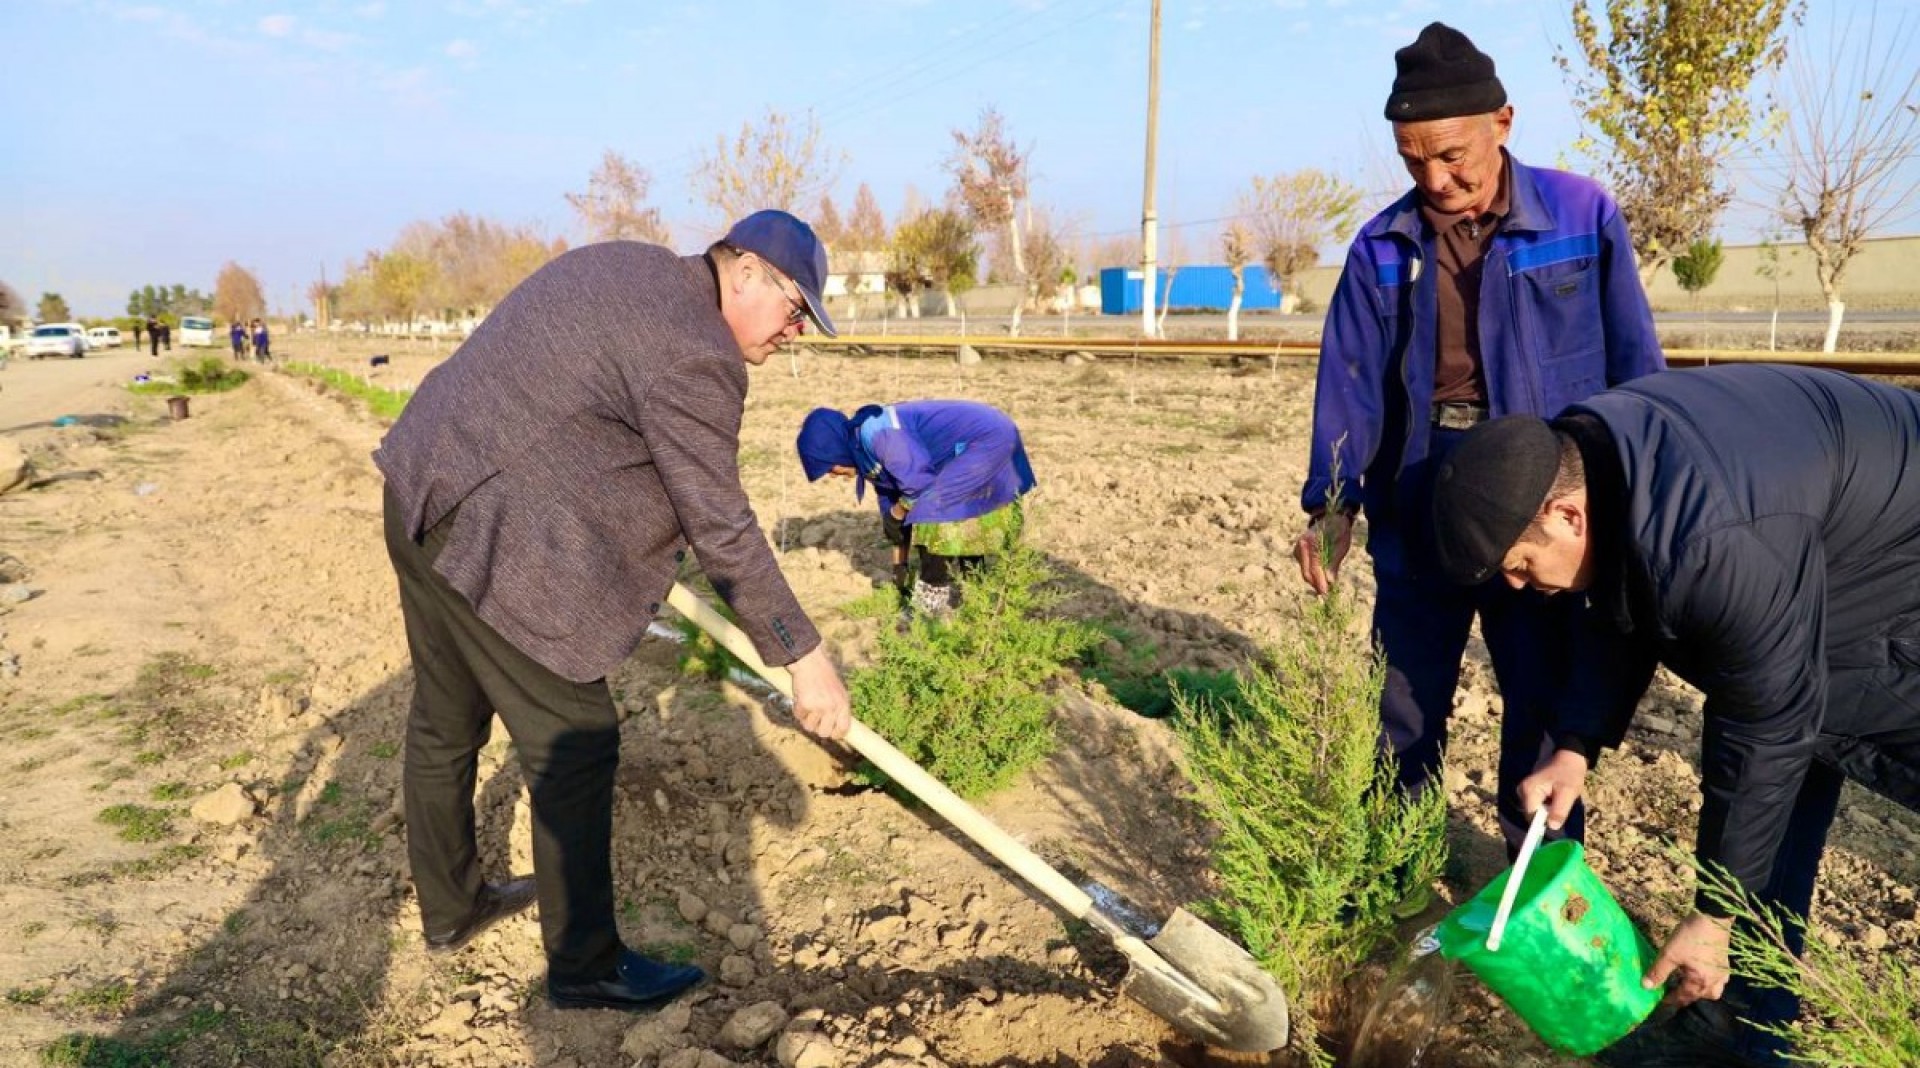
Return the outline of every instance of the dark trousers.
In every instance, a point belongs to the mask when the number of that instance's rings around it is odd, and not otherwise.
[[[1532,819],[1517,799],[1517,785],[1553,753],[1550,700],[1566,674],[1567,606],[1551,604],[1534,590],[1515,591],[1497,582],[1470,589],[1438,581],[1407,578],[1376,570],[1378,589],[1372,625],[1388,670],[1380,707],[1384,745],[1398,762],[1401,788],[1417,794],[1441,765],[1462,658],[1474,617],[1478,615],[1502,699],[1499,755],[1496,779],[1496,811],[1510,857],[1516,852]],[[1582,841],[1584,830],[1584,807],[1576,804],[1560,835]]]
[[[1562,597],[1558,602],[1532,590],[1513,590],[1500,578],[1473,588],[1453,584],[1439,574],[1430,541],[1431,471],[1461,441],[1462,432],[1434,428],[1429,458],[1409,468],[1400,481],[1396,511],[1371,523],[1368,549],[1374,560],[1377,592],[1372,628],[1388,672],[1381,703],[1383,747],[1397,759],[1401,788],[1417,794],[1441,765],[1463,655],[1473,621],[1478,616],[1501,695],[1500,748],[1496,780],[1496,811],[1510,858],[1516,854],[1532,816],[1521,810],[1517,785],[1552,754],[1552,700],[1566,681],[1577,600]],[[1558,836],[1584,840],[1584,806],[1576,805]]]
[[[484,883],[476,845],[474,805],[478,751],[488,742],[495,713],[511,735],[531,799],[534,862],[543,938],[552,980],[564,982],[611,975],[621,949],[615,919],[610,850],[614,783],[619,743],[616,711],[605,680],[575,684],[533,661],[476,616],[468,602],[431,568],[455,521],[451,514],[416,543],[408,537],[392,493],[385,500],[385,538],[396,573],[416,682],[408,717],[403,786],[409,859],[426,932],[454,931],[472,915]]]
[[[1795,801],[1768,880],[1755,896],[1799,922],[1787,924],[1785,935],[1795,956],[1804,950],[1804,925],[1810,913],[1820,864],[1845,781],[1851,779],[1915,811],[1920,811],[1920,671],[1908,664],[1835,671],[1829,675],[1828,709],[1819,757],[1810,766]],[[1762,1025],[1791,1023],[1801,1014],[1799,998],[1736,974],[1730,981],[1724,998],[1746,1022]],[[1741,1052],[1760,1063],[1787,1065],[1788,1043],[1755,1027],[1743,1026],[1738,1037]]]

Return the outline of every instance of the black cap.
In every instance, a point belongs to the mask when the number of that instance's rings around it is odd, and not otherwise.
[[[1469,431],[1437,470],[1433,499],[1435,542],[1441,568],[1450,579],[1460,584],[1480,584],[1497,573],[1505,556],[1540,511],[1559,473],[1560,439],[1545,421],[1530,415],[1508,415],[1482,423]]]
[[[1490,57],[1479,51],[1463,33],[1437,21],[1426,26],[1413,44],[1395,52],[1397,75],[1385,108],[1385,117],[1395,122],[1415,122],[1492,113],[1506,104],[1508,98]]]

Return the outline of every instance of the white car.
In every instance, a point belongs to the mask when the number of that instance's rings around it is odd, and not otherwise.
[[[80,325],[72,323],[52,323],[35,327],[24,345],[24,355],[31,359],[53,356],[81,358],[87,350],[86,329]]]
[[[107,326],[90,328],[86,332],[86,339],[89,350],[96,349],[105,349],[117,347],[122,343],[122,336],[118,328]]]

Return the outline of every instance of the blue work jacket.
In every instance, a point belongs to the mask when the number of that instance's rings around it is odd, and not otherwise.
[[[1510,210],[1499,226],[1482,267],[1478,338],[1491,415],[1526,413],[1547,418],[1601,390],[1665,368],[1664,361],[1620,209],[1595,181],[1563,172],[1531,168],[1510,157]],[[1437,334],[1435,234],[1422,218],[1416,189],[1367,222],[1352,243],[1326,318],[1320,354],[1309,473],[1302,494],[1302,507],[1315,513],[1337,496],[1343,507],[1364,506],[1375,529],[1397,523],[1396,484],[1429,452]],[[1404,522],[1425,527],[1425,514],[1408,514]]]
[[[889,405],[856,418],[863,475],[873,482],[882,512],[901,499],[911,502],[910,523],[939,523],[974,518],[1011,502],[1035,487],[1035,478],[1018,428],[1006,414],[984,403],[954,400],[922,400]]]

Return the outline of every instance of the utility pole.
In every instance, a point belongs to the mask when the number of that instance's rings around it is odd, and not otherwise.
[[[1159,65],[1161,14],[1161,0],[1152,0],[1151,9],[1146,139],[1142,226],[1142,336],[1150,338],[1156,336],[1155,304],[1157,245],[1157,215],[1155,203],[1155,170],[1159,84]]]

